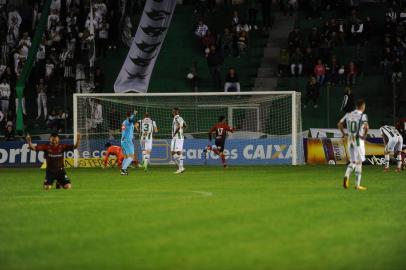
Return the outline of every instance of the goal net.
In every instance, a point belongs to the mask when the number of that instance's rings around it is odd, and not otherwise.
[[[283,92],[207,93],[135,94],[74,94],[74,127],[75,137],[79,131],[82,139],[79,147],[75,154],[75,166],[81,158],[102,158],[107,141],[113,145],[120,145],[121,131],[121,124],[125,119],[126,111],[138,110],[137,120],[141,120],[146,111],[156,123],[159,131],[154,136],[152,153],[150,158],[151,164],[172,164],[170,150],[172,119],[171,111],[173,107],[179,107],[181,116],[188,125],[185,131],[184,154],[186,165],[202,165],[219,164],[218,157],[212,152],[205,153],[204,149],[207,145],[211,144],[208,139],[208,131],[218,120],[219,116],[225,116],[229,125],[235,129],[235,133],[229,133],[227,138],[224,152],[229,165],[243,165],[300,164],[304,162],[300,93],[293,91]],[[137,157],[141,160],[141,151],[138,139],[139,135],[134,133],[134,143]]]

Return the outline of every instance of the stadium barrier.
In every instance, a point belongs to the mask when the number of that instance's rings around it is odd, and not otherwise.
[[[290,135],[285,138],[248,140],[234,139],[227,140],[225,154],[229,165],[255,165],[284,164],[288,165],[292,163],[292,149]],[[31,151],[25,142],[2,142],[0,150],[0,167],[7,167],[32,166],[41,166],[45,160],[43,152],[39,152]],[[219,165],[219,157],[210,151],[206,156],[204,150],[208,143],[207,139],[186,139],[184,145],[185,165]],[[169,164],[172,162],[170,150],[170,146],[171,140],[155,140],[151,157],[151,164]],[[90,167],[90,164],[99,164],[105,153],[105,149],[100,149],[100,145],[105,145],[99,140],[88,141],[89,147],[89,151],[84,151],[80,153],[80,159],[83,165]],[[65,152],[65,158],[70,159],[74,158],[74,151]],[[141,150],[138,142],[136,142],[136,151],[139,160],[141,157]],[[35,141],[32,143],[48,143],[48,141]],[[119,141],[112,141],[112,144],[119,145]],[[69,141],[61,141],[61,143],[73,143]]]

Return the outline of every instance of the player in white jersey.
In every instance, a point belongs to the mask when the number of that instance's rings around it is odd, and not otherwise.
[[[143,158],[142,159],[142,167],[146,170],[147,170],[148,164],[149,162],[152,149],[153,139],[153,134],[158,132],[158,129],[155,121],[153,121],[150,117],[148,112],[144,113],[144,118],[136,123],[136,127],[137,131],[140,135],[140,146],[141,144]]]
[[[176,107],[172,109],[173,121],[172,126],[172,130],[171,153],[174,161],[178,166],[178,170],[174,173],[176,174],[183,173],[185,169],[184,170],[183,163],[183,149],[184,137],[183,132],[187,125],[183,119],[179,114],[179,108]]]
[[[348,164],[344,178],[343,185],[344,188],[349,188],[349,179],[351,174],[355,169],[356,183],[355,189],[359,190],[366,190],[366,187],[360,186],[361,180],[362,166],[362,162],[365,161],[365,146],[364,141],[366,137],[368,131],[368,127],[367,116],[364,112],[365,110],[365,103],[362,99],[356,102],[356,110],[346,114],[343,118],[339,121],[338,126],[344,138],[347,137],[347,149],[350,159],[350,163]],[[347,133],[345,132],[344,127],[344,122],[346,125]]]
[[[389,166],[390,156],[391,154],[396,157],[397,161],[397,167],[396,171],[399,173],[402,167],[402,156],[401,154],[403,146],[403,138],[400,133],[394,126],[385,125],[380,128],[380,129],[383,139],[385,146],[385,171],[389,171]]]

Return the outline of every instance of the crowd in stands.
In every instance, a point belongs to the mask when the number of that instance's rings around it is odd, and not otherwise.
[[[279,64],[279,76],[307,76],[308,80],[306,91],[305,107],[309,101],[313,101],[314,107],[318,108],[318,98],[320,94],[320,88],[327,85],[335,85],[351,87],[357,83],[358,78],[364,71],[363,49],[371,44],[371,37],[374,31],[373,26],[373,17],[361,12],[358,1],[298,1],[293,1],[293,7],[297,7],[307,19],[315,19],[322,20],[321,27],[314,27],[307,33],[297,26],[288,35],[288,47],[281,50]],[[403,62],[406,46],[406,6],[402,5],[400,1],[389,1],[387,10],[385,14],[384,42],[381,64],[385,82],[390,83],[402,81]],[[353,48],[353,58],[344,62],[334,53],[334,49],[343,46]],[[325,19],[322,15],[323,11],[333,14],[333,18]],[[380,41],[377,45],[375,40],[373,46],[382,46]]]
[[[271,1],[263,0],[259,1],[253,0],[246,1],[247,7],[245,14],[241,14],[235,9],[229,22],[221,33],[216,33],[204,22],[205,14],[216,11],[216,1],[207,1],[197,1],[196,5],[195,12],[199,18],[194,33],[198,41],[198,45],[203,54],[206,58],[209,71],[211,76],[214,89],[228,91],[240,91],[241,88],[236,70],[233,67],[228,70],[226,75],[221,74],[220,69],[227,57],[234,57],[239,58],[247,53],[250,47],[250,36],[252,31],[262,30],[266,32],[272,27],[271,12]],[[196,80],[195,76],[190,76],[195,89],[197,89]],[[260,27],[258,16],[259,11],[261,11],[262,18]],[[230,4],[227,0],[224,4]]]
[[[57,97],[65,96],[70,97],[73,92],[84,93],[95,91],[102,92],[104,87],[104,75],[100,68],[96,67],[94,59],[98,57],[105,57],[107,50],[117,48],[118,32],[116,27],[120,21],[122,10],[119,5],[120,1],[110,0],[93,0],[93,16],[90,12],[89,0],[52,0],[49,16],[46,20],[45,30],[34,59],[34,65],[25,90],[25,96],[30,91],[29,96],[35,96],[31,93],[36,93],[36,100],[31,98],[27,101],[23,96],[22,103],[23,116],[28,119],[26,107],[37,107],[36,121],[51,129],[61,131],[65,129],[69,114],[63,105],[64,101]],[[16,96],[16,85],[28,57],[29,50],[32,45],[32,39],[37,28],[45,0],[33,0],[32,16],[22,16],[18,10],[24,8],[15,6],[12,1],[1,0],[0,5],[0,45],[1,49],[0,62],[0,117],[0,129],[5,130],[14,129],[16,113],[19,107]],[[127,21],[128,15],[123,24],[126,31],[132,28],[131,23]],[[121,38],[124,44],[127,37],[123,34]]]

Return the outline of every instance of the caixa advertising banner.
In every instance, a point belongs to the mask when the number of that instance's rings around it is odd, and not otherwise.
[[[292,150],[291,141],[285,137],[284,139],[263,139],[249,140],[233,139],[227,140],[224,152],[229,165],[279,165],[292,163]],[[44,153],[32,151],[28,148],[28,144],[21,142],[0,142],[0,167],[7,167],[34,166],[41,166],[45,160]],[[186,165],[217,165],[220,163],[219,158],[215,153],[204,151],[209,142],[204,139],[186,139],[184,142],[184,156]],[[79,163],[81,167],[98,167],[102,166],[105,151],[104,147],[105,141],[95,140],[87,142],[90,150],[86,151],[80,152],[80,161]],[[170,148],[171,140],[154,140],[151,158],[151,164],[162,165],[172,163]],[[65,165],[69,167],[73,166],[73,151],[65,152]],[[139,160],[141,159],[141,149],[138,141],[135,141],[137,155]],[[109,164],[115,164],[114,159],[109,160]],[[112,144],[120,145],[118,140]],[[47,142],[33,142],[34,144],[39,143],[49,143]],[[70,141],[65,141],[61,143],[73,143]]]
[[[349,162],[349,158],[347,148],[347,140],[342,138],[310,138],[305,140],[305,148],[306,164],[346,164]],[[365,142],[365,160],[364,164],[373,165],[384,165],[384,144],[382,138],[368,138]]]

